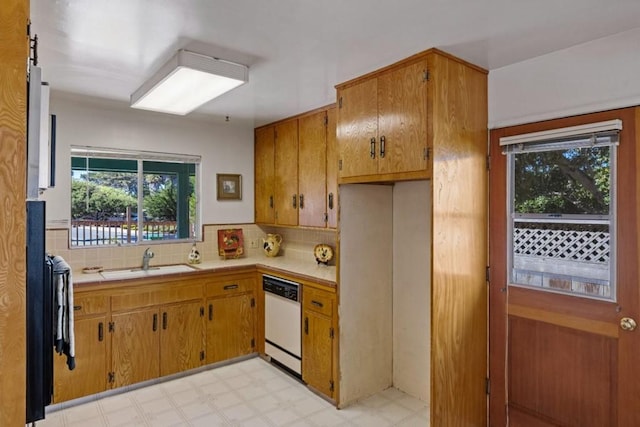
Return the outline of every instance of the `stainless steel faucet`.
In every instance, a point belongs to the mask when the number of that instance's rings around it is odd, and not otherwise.
[[[142,266],[142,270],[148,270],[149,268],[149,260],[154,257],[154,253],[149,249],[151,248],[146,248],[143,254]]]

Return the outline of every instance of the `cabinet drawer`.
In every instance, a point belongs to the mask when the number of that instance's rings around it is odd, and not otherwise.
[[[303,307],[305,310],[309,310],[331,317],[333,316],[333,311],[334,299],[332,294],[308,288],[304,288],[303,293]]]
[[[247,292],[255,290],[255,278],[243,278],[241,279],[233,279],[222,281],[209,282],[205,283],[205,295],[208,297],[229,295],[238,293]]]
[[[98,314],[107,312],[107,297],[104,295],[78,295],[76,294],[74,298],[74,316],[78,316]]]

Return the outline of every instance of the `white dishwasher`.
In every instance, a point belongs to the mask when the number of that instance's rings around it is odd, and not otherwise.
[[[263,289],[265,293],[265,354],[270,358],[272,362],[284,368],[296,376],[301,378],[301,318],[300,287],[299,283],[268,275],[263,275]]]

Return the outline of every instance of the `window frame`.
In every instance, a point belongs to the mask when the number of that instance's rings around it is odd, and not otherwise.
[[[140,150],[132,150],[84,146],[70,146],[71,173],[78,168],[74,168],[74,158],[85,158],[87,167],[90,158],[98,161],[105,160],[105,167],[98,170],[111,171],[116,171],[118,168],[109,168],[107,164],[115,161],[130,162],[126,171],[137,174],[137,207],[136,238],[135,242],[94,244],[86,245],[72,245],[72,232],[69,233],[69,247],[73,249],[80,248],[102,247],[128,245],[139,245],[202,241],[201,224],[201,201],[200,197],[201,175],[201,156],[172,153],[152,152]],[[195,218],[193,224],[194,234],[174,239],[144,240],[144,193],[143,189],[144,175],[151,173],[174,173],[185,177],[195,176],[193,191],[195,199]],[[186,210],[186,215],[178,214],[176,220],[177,226],[181,224],[188,229],[190,228],[188,200],[182,208]],[[188,183],[180,181],[178,191],[184,191]],[[180,171],[180,164],[193,165],[193,174],[189,166]],[[163,163],[167,164],[167,170],[160,167]],[[68,208],[71,209],[71,202]]]
[[[585,133],[578,130],[574,132],[567,128],[502,138],[503,153],[507,156],[506,168],[507,190],[506,210],[507,226],[507,280],[508,286],[520,287],[528,289],[583,298],[614,302],[618,300],[616,281],[617,277],[616,234],[617,212],[617,148],[622,127],[620,119],[602,123],[606,129],[597,129],[593,132]],[[514,231],[517,222],[603,225],[608,225],[609,239],[609,260],[608,264],[610,296],[600,296],[548,287],[517,283],[514,279],[515,268],[514,257]],[[515,155],[534,152],[563,151],[574,148],[592,148],[599,146],[609,146],[609,214],[549,214],[520,213],[515,211]],[[585,129],[601,124],[596,123],[577,127]]]

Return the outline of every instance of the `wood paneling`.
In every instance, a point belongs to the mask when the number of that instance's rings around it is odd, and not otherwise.
[[[508,346],[509,368],[509,404],[562,426],[588,427],[598,427],[616,425],[616,381],[617,341],[609,337],[587,333],[578,333],[572,329],[537,321],[509,316],[509,332],[510,338]]]
[[[26,348],[25,332],[26,328],[26,293],[25,289],[26,273],[25,263],[26,209],[25,199],[26,191],[25,173],[26,161],[26,97],[26,67],[29,47],[26,27],[29,15],[29,0],[4,0],[0,9],[0,195],[2,210],[0,217],[0,379],[0,426],[24,425],[26,383],[25,370]]]
[[[487,75],[444,56],[435,55],[430,58],[429,69],[432,75],[429,88],[433,141],[432,199],[433,206],[432,281],[432,381],[431,424],[435,426],[464,425],[482,426],[486,424],[486,395],[484,391],[487,368],[487,287],[485,279],[487,256],[487,180],[486,161],[487,139]]]
[[[275,222],[274,193],[275,167],[275,130],[273,126],[269,126],[256,129],[255,134],[255,222],[260,223],[272,224]]]
[[[282,225],[298,225],[298,120],[290,120],[276,125],[275,158],[275,199],[276,223]]]

